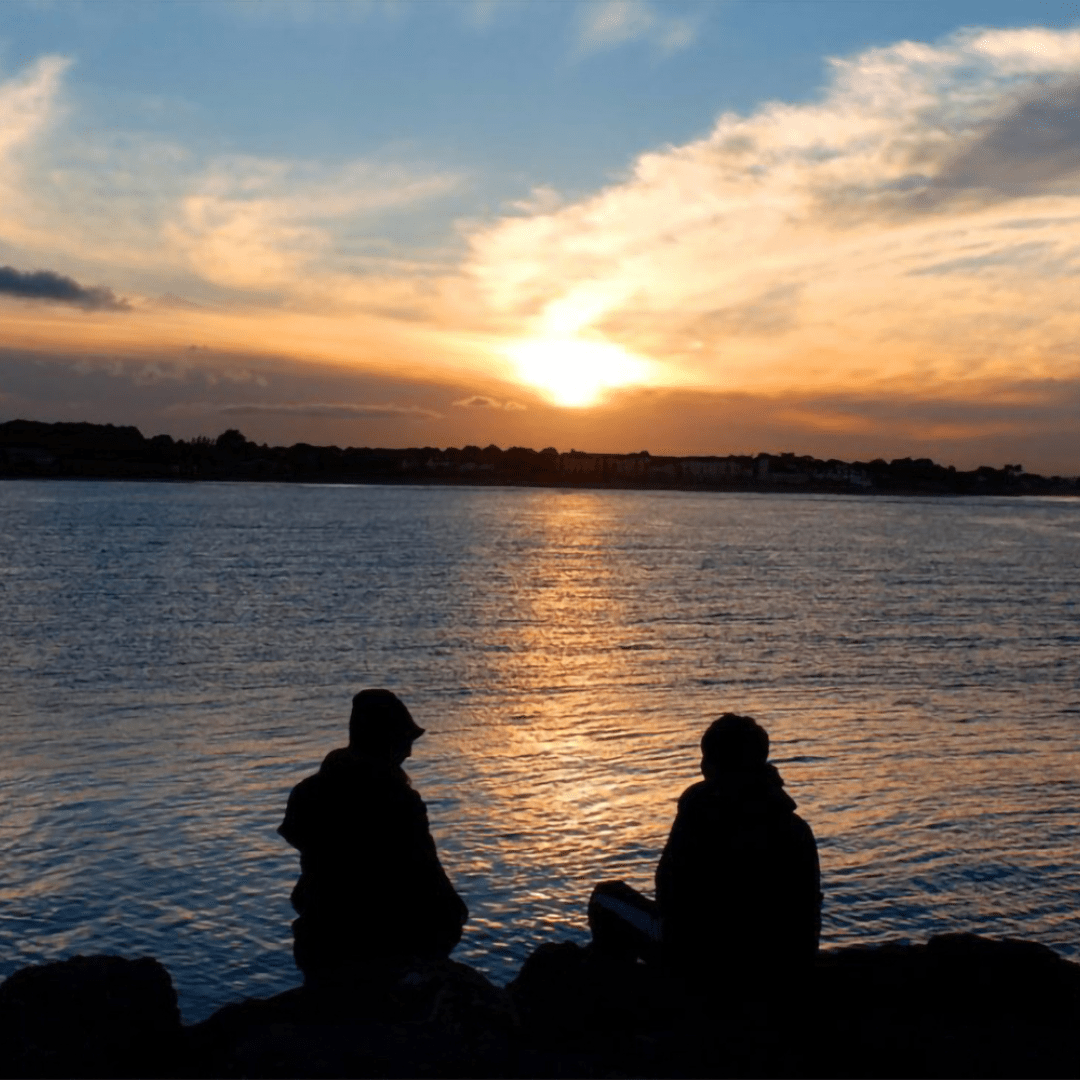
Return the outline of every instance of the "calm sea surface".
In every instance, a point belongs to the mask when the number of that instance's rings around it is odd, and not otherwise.
[[[594,882],[619,876],[647,890],[681,790],[696,779],[699,734],[723,710],[753,714],[771,731],[774,760],[819,840],[825,889],[824,945],[965,930],[1033,938],[1076,958],[1080,935],[1080,501],[1023,499],[918,499],[496,489],[3,481],[0,492],[0,977],[25,964],[82,953],[154,954],[170,969],[188,1022],[244,995],[269,995],[299,982],[291,958],[289,897],[299,857],[276,834],[290,788],[346,738],[350,695],[368,685],[396,689],[428,732],[407,767],[429,810],[442,859],[472,913],[456,957],[505,982],[538,942],[586,938],[585,901]]]

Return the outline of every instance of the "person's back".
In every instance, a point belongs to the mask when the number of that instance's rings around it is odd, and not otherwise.
[[[301,852],[301,876],[291,898],[299,917],[294,923],[294,958],[306,977],[325,980],[345,976],[358,968],[446,957],[459,940],[468,912],[440,865],[424,804],[401,767],[413,740],[422,733],[398,699],[387,691],[365,691],[355,699],[349,748],[332,751],[317,772],[293,788],[279,833]]]
[[[702,740],[704,780],[687,789],[680,798],[677,815],[656,872],[656,895],[660,913],[665,962],[683,975],[702,981],[713,977],[757,980],[809,966],[816,952],[820,928],[820,877],[816,844],[810,827],[798,816],[776,769],[767,763],[769,737],[752,719],[727,713],[709,728]]]

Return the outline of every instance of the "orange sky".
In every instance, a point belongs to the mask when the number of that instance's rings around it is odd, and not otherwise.
[[[1080,472],[1080,323],[1074,301],[1080,233],[1080,32],[1033,29],[964,32],[933,45],[901,42],[835,60],[819,100],[722,115],[702,139],[645,152],[602,188],[573,198],[545,188],[488,216],[453,221],[442,249],[397,244],[358,258],[356,236],[377,233],[388,215],[424,212],[463,182],[455,174],[366,161],[322,166],[229,153],[186,175],[183,147],[101,144],[73,163],[63,149],[70,62],[45,56],[0,81],[0,261],[25,271],[48,268],[80,283],[112,289],[118,304],[0,294],[0,416],[126,422],[183,436],[238,427],[258,441],[396,445],[510,444],[656,453],[794,452],[851,458],[928,456],[963,467],[1016,461],[1044,472]]]

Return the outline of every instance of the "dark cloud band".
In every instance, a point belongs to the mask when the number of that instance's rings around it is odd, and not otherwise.
[[[219,412],[228,415],[277,415],[335,419],[438,419],[442,414],[417,406],[314,403],[252,403],[224,406]]]
[[[116,296],[111,289],[103,287],[87,287],[81,285],[73,279],[49,270],[22,272],[10,266],[2,266],[0,270],[0,295],[67,303],[88,309],[104,309],[121,310],[129,307],[126,301]]]

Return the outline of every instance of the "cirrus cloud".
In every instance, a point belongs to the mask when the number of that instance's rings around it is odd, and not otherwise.
[[[400,167],[357,161],[333,171],[302,163],[237,156],[214,160],[180,200],[179,214],[163,224],[163,235],[194,271],[205,280],[228,287],[258,289],[278,287],[294,290],[305,280],[343,273],[341,254],[348,254],[350,234],[357,224],[444,195],[455,187],[459,178],[448,174],[416,175]]]
[[[581,55],[619,47],[632,41],[645,40],[652,42],[665,55],[687,47],[694,41],[696,30],[694,23],[687,17],[672,14],[642,0],[602,0],[583,5],[578,40],[578,50]]]
[[[453,405],[458,407],[476,409],[490,409],[512,411],[522,411],[527,407],[513,400],[500,401],[494,398],[482,395],[474,395],[467,398],[454,401]]]
[[[1080,31],[966,30],[934,45],[906,41],[831,62],[832,78],[820,101],[807,104],[768,103],[750,115],[723,114],[706,138],[640,155],[625,179],[577,202],[522,211],[474,231],[465,270],[494,326],[525,325],[532,333],[598,336],[656,361],[655,382],[723,390],[814,390],[875,384],[903,393],[903,388],[997,378],[1080,378],[1079,327],[1071,301],[1080,253]]]
[[[432,272],[415,251],[398,251],[386,232],[410,227],[407,211],[430,205],[461,187],[460,174],[399,162],[384,152],[337,162],[238,153],[206,155],[157,135],[92,126],[65,97],[65,78],[71,59],[47,55],[0,84],[0,242],[35,252],[35,258],[80,267],[99,266],[150,286],[145,291],[196,291],[201,297],[275,294],[279,297],[311,303],[398,303],[415,293],[406,278]]]

